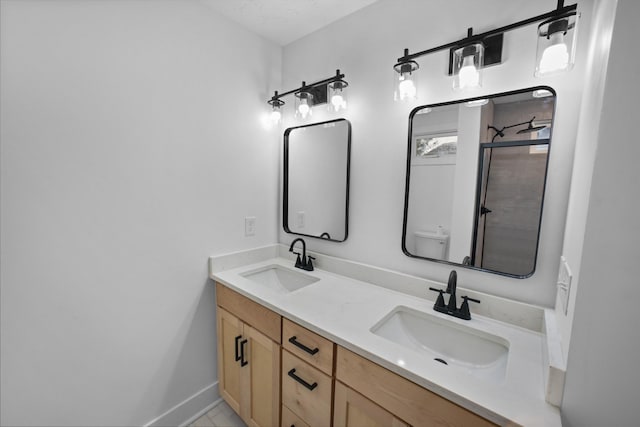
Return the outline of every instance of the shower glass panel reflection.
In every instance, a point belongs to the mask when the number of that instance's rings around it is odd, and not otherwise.
[[[525,276],[534,272],[548,158],[549,138],[536,140],[516,141],[480,144],[480,152],[479,185],[476,206],[476,224],[474,234],[471,265],[482,268],[519,276]]]

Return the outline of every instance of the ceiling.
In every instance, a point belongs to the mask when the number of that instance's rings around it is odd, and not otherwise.
[[[267,39],[281,46],[286,45],[379,0],[236,0],[199,0],[204,4],[220,14]]]

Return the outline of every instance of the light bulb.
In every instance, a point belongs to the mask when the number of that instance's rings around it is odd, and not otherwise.
[[[474,63],[474,55],[469,55],[464,57],[463,62],[458,74],[459,84],[460,89],[470,88],[474,88],[479,86],[480,76],[478,71]]]
[[[331,98],[331,103],[335,112],[337,112],[345,108],[345,103],[344,99],[341,94],[334,94]]]
[[[564,36],[562,31],[558,31],[550,36],[551,45],[545,48],[540,61],[539,68],[539,73],[544,74],[567,69],[569,64],[569,55],[567,47],[564,41]]]
[[[415,85],[413,81],[409,75],[403,74],[400,77],[400,82],[398,86],[399,97],[401,101],[402,100],[411,99],[416,97],[417,90]]]
[[[306,98],[302,98],[300,101],[300,105],[298,107],[298,111],[303,119],[307,117],[307,115],[311,115],[311,110],[309,106]]]
[[[279,109],[273,109],[270,115],[270,119],[271,123],[275,125],[280,123],[281,119],[281,113]]]

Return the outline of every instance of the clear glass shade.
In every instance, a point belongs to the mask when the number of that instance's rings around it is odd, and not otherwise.
[[[303,120],[308,118],[308,117],[312,116],[313,96],[310,92],[299,92],[295,94],[295,117]]]
[[[545,21],[538,26],[538,34],[537,55],[535,75],[537,77],[570,70],[574,63],[575,57],[577,22],[578,15],[574,14]]]
[[[482,73],[484,53],[484,47],[481,42],[476,44],[468,45],[455,50],[453,53],[452,73],[454,77],[453,88],[458,90],[471,89],[481,87],[482,83]]]
[[[394,67],[394,101],[409,101],[417,99],[417,89],[416,74],[415,72],[418,68],[418,64],[413,61],[408,61],[410,62],[396,64]]]
[[[272,124],[276,125],[281,123],[282,116],[281,109],[279,106],[273,106],[271,111],[269,115],[269,119]]]
[[[329,83],[327,86],[327,107],[329,111],[334,112],[338,112],[346,110],[347,106],[347,88],[348,84],[341,80],[340,80]]]

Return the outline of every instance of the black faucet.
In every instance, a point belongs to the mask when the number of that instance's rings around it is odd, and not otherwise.
[[[434,305],[434,310],[440,312],[459,318],[466,320],[470,320],[471,319],[468,301],[479,303],[481,301],[466,296],[462,296],[463,302],[458,309],[456,301],[457,277],[456,270],[452,270],[449,276],[449,278],[446,291],[430,287],[429,289],[439,293],[436,301]],[[443,294],[446,293],[450,294],[448,304],[445,305]]]
[[[295,262],[295,267],[308,271],[313,271],[314,269],[312,261],[316,258],[309,256],[307,258],[306,251],[306,246],[305,241],[301,238],[297,238],[293,240],[290,246],[289,251],[297,255],[296,264]],[[302,244],[302,254],[293,250],[294,246],[299,240]]]
[[[451,311],[457,311],[456,303],[457,305],[456,299],[457,277],[457,273],[454,269],[450,273],[447,286],[446,293],[450,294],[449,303],[448,301],[447,309]]]

